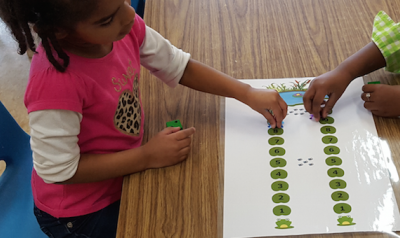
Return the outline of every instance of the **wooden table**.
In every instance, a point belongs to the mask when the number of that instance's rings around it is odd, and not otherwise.
[[[370,38],[374,16],[381,10],[385,11],[396,21],[400,21],[400,0],[189,0],[146,0],[145,22],[172,42],[176,46],[191,54],[193,58],[224,72],[238,79],[251,79],[309,77],[317,76],[333,69],[342,61],[370,42]],[[223,217],[224,153],[224,127],[223,100],[219,97],[198,92],[179,86],[174,89],[168,88],[144,70],[141,79],[141,91],[146,117],[144,142],[163,129],[168,120],[180,119],[185,127],[195,126],[197,131],[192,140],[192,148],[189,158],[181,164],[166,168],[149,170],[125,177],[124,182],[118,231],[118,237],[181,237],[200,238],[222,237]],[[398,171],[400,167],[400,121],[396,119],[375,118],[379,136],[388,142],[391,149],[393,159]],[[380,80],[390,84],[398,84],[400,78],[380,70],[364,78],[368,81]],[[376,233],[346,234],[303,236],[299,237],[395,237],[391,235]],[[400,183],[393,181],[396,197],[400,199]]]

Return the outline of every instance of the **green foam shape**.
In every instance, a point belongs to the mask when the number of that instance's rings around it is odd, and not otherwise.
[[[336,165],[340,165],[342,164],[342,160],[339,157],[333,156],[329,157],[328,157],[325,161],[327,165],[332,166]]]
[[[346,213],[350,213],[351,211],[352,210],[350,205],[346,203],[339,203],[335,205],[333,209],[335,213],[339,214]]]
[[[332,168],[327,171],[329,172],[327,172],[329,177],[343,177],[344,175],[344,171],[340,168]]]
[[[325,154],[329,155],[334,154],[338,154],[340,153],[340,149],[338,147],[334,146],[328,146],[324,148],[324,150]]]
[[[349,194],[343,191],[335,191],[337,192],[333,192],[331,196],[331,198],[335,201],[345,201],[349,199]]]
[[[268,142],[270,145],[282,145],[284,143],[284,139],[280,137],[273,137],[269,139]]]
[[[323,126],[321,129],[321,133],[326,134],[332,134],[336,133],[336,128],[335,128],[332,126]]]
[[[274,158],[276,159],[272,159],[270,162],[270,166],[274,168],[281,167],[285,167],[287,163],[285,159],[281,158]]]
[[[334,123],[334,119],[333,118],[328,116],[329,117],[323,118],[321,118],[319,122],[322,124],[333,124]]]
[[[273,202],[276,203],[285,203],[289,202],[290,198],[288,194],[282,193],[279,193],[275,194],[272,198]]]
[[[338,142],[338,141],[337,137],[333,136],[325,136],[322,138],[322,142],[325,144],[334,144]]]
[[[329,186],[333,189],[340,189],[338,188],[342,189],[346,188],[347,185],[345,181],[340,179],[335,179],[331,181],[330,180]]]
[[[288,174],[285,170],[279,169],[275,169],[277,170],[273,170],[271,173],[271,177],[274,179],[283,179],[287,177],[288,175]]]
[[[274,182],[271,186],[272,190],[275,191],[284,191],[288,190],[289,186],[287,182],[283,181],[278,181]]]
[[[328,114],[332,114],[333,110],[331,109],[328,113]]]
[[[289,215],[291,212],[291,211],[290,207],[284,205],[280,205],[273,208],[273,213],[277,216],[285,215]]]
[[[271,135],[282,135],[284,131],[283,130],[282,128],[271,128],[268,130],[268,134]]]
[[[281,156],[285,154],[285,149],[281,147],[274,147],[269,150],[269,154],[272,156],[279,156],[279,155]]]

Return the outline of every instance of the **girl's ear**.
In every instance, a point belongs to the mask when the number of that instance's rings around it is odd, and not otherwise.
[[[68,32],[65,30],[61,28],[57,28],[55,32],[55,36],[57,40],[59,40],[63,39],[68,36]]]
[[[65,30],[61,28],[57,28],[55,34],[56,39],[59,40],[65,38],[68,34],[69,33]],[[36,25],[33,25],[33,29],[37,34],[38,32],[38,30]]]

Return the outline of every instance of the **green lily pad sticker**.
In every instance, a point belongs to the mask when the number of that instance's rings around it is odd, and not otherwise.
[[[354,225],[357,223],[353,223],[353,218],[352,218],[349,216],[345,216],[341,217],[338,217],[340,218],[336,220],[339,222],[338,226],[347,226]]]
[[[334,146],[328,146],[324,148],[324,150],[325,154],[329,155],[334,154],[338,154],[340,153],[340,149],[338,147]]]
[[[288,173],[284,170],[280,169],[275,169],[277,170],[273,170],[271,173],[271,177],[274,179],[283,179],[287,177]]]
[[[274,228],[279,229],[289,229],[294,227],[290,225],[293,223],[288,219],[278,219],[278,221],[276,223],[277,227]]]
[[[331,196],[334,201],[345,201],[349,199],[349,194],[343,191],[337,191],[333,193],[332,194]]]
[[[272,190],[275,191],[284,191],[288,190],[289,186],[287,182],[283,181],[278,181],[274,182],[271,186]]]
[[[338,142],[338,141],[337,137],[333,136],[325,136],[322,138],[322,142],[325,144],[334,144]]]
[[[276,159],[272,159],[270,162],[271,167],[275,168],[278,167],[285,167],[287,163],[285,159],[281,158],[274,158]]]
[[[344,171],[340,168],[332,168],[327,171],[329,172],[327,172],[329,177],[343,177],[344,175]]]
[[[268,142],[270,145],[282,145],[284,143],[284,139],[280,137],[273,137],[269,139]]]
[[[274,147],[269,150],[269,154],[272,156],[277,156],[281,155],[280,156],[284,155],[286,151],[285,150],[284,148],[280,147]]]
[[[339,203],[335,205],[333,209],[334,209],[334,212],[338,214],[347,213],[351,212],[351,210],[352,210],[350,205],[345,203]]]
[[[328,116],[329,117],[323,118],[321,118],[319,122],[322,124],[333,124],[334,123],[334,119],[333,118]]]
[[[344,180],[339,179],[335,179],[331,181],[330,180],[329,186],[333,189],[340,189],[338,188],[342,189],[346,188],[347,184]]]
[[[342,164],[342,160],[338,157],[332,156],[333,157],[328,157],[325,161],[327,165],[332,166],[336,165],[340,165]]]
[[[276,203],[285,203],[289,202],[290,198],[288,194],[282,193],[279,193],[275,194],[272,198],[273,202]]]
[[[277,216],[284,215],[288,215],[292,212],[291,211],[290,207],[284,205],[280,205],[278,206],[277,206],[273,208],[273,213]]]
[[[326,134],[332,134],[336,133],[336,128],[335,128],[332,126],[323,126],[321,129],[321,133]]]
[[[268,130],[268,134],[271,135],[282,135],[284,131],[283,130],[282,128],[271,128]]]
[[[331,109],[328,113],[328,115],[332,114],[333,110]]]

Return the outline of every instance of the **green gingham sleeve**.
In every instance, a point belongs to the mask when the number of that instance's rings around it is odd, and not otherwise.
[[[380,50],[384,57],[386,61],[386,70],[395,73],[400,73],[400,24],[393,21],[385,12],[380,11],[375,18],[372,36],[372,40],[377,46]]]

